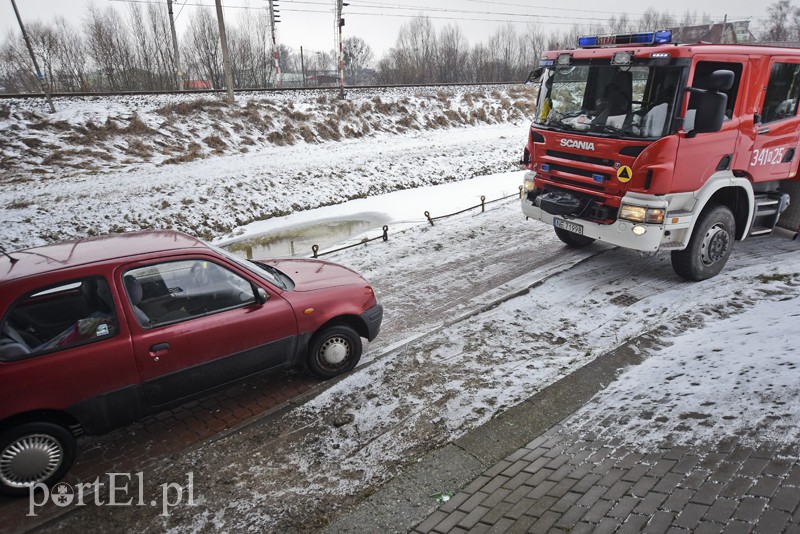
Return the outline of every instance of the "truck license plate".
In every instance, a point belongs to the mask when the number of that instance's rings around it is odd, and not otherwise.
[[[575,223],[558,218],[554,218],[553,222],[554,226],[571,232],[579,235],[583,235],[583,226]]]

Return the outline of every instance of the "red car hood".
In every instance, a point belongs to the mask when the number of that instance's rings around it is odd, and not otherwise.
[[[353,285],[364,286],[369,285],[363,277],[351,270],[343,266],[319,260],[307,259],[271,259],[260,262],[274,266],[291,278],[296,284],[294,291],[310,291],[332,287]]]

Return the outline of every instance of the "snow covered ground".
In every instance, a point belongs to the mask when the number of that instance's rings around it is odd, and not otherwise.
[[[0,242],[8,248],[23,248],[65,238],[149,228],[176,228],[207,239],[221,238],[248,223],[386,192],[462,180],[476,176],[514,170],[522,152],[532,99],[528,87],[515,86],[494,88],[416,89],[381,91],[357,90],[340,101],[328,92],[240,96],[235,106],[191,95],[164,95],[157,97],[95,97],[64,99],[54,117],[42,112],[37,101],[7,102],[0,107],[0,215]]]
[[[159,483],[180,479],[191,470],[200,502],[165,519],[152,510],[113,511],[114,519],[131,528],[199,531],[212,528],[284,531],[314,529],[419,458],[624,342],[646,335],[645,363],[577,415],[580,424],[601,431],[610,421],[631,425],[633,446],[646,449],[667,442],[692,443],[757,429],[751,439],[793,444],[800,401],[797,376],[786,371],[798,363],[791,329],[800,310],[800,242],[778,237],[739,243],[727,268],[717,278],[694,284],[682,282],[671,271],[668,255],[643,258],[633,252],[600,245],[568,253],[547,226],[523,220],[516,200],[494,204],[484,215],[474,212],[439,221],[434,228],[422,222],[389,239],[334,254],[332,259],[365,273],[387,308],[385,323],[388,335],[369,345],[360,368],[308,402],[263,425],[256,425],[155,468],[147,477]],[[491,270],[510,270],[517,262],[522,274],[502,287],[485,290],[478,282]],[[100,527],[110,520],[111,511],[88,510],[60,525],[66,530],[78,524]],[[401,324],[409,314],[430,318],[430,324],[410,331]],[[639,407],[653,417],[631,417]]]
[[[174,166],[130,165],[112,179],[66,172],[49,180],[4,182],[0,195],[2,242],[28,246],[58,236],[148,225],[211,229],[207,236],[222,242],[320,219],[375,211],[404,224],[386,242],[378,241],[327,256],[362,273],[372,282],[386,309],[383,334],[367,347],[360,367],[303,405],[148,469],[145,478],[155,498],[160,484],[183,480],[193,471],[196,506],[176,508],[170,518],[149,507],[85,507],[53,527],[63,530],[107,530],[110,523],[131,530],[305,531],[319,526],[421,457],[623,343],[641,338],[644,361],[573,416],[575,425],[601,434],[612,425],[627,430],[632,447],[647,449],[667,443],[696,443],[728,436],[759,442],[796,444],[800,403],[796,325],[800,310],[800,242],[776,236],[737,243],[728,265],[718,277],[690,285],[672,273],[668,255],[646,256],[600,244],[576,251],[565,249],[548,226],[524,220],[515,199],[428,224],[420,215],[432,203],[446,211],[475,204],[475,196],[491,186],[513,194],[519,173],[503,174],[519,156],[527,125],[520,123],[375,135],[333,143],[264,146],[257,152],[211,157]],[[340,207],[244,226],[262,212],[277,216],[365,196],[373,197]],[[447,190],[403,192],[378,200],[376,194],[438,183]],[[474,175],[492,175],[451,186]]]

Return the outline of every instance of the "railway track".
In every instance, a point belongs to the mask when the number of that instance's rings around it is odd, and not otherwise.
[[[87,92],[51,93],[51,98],[92,97],[163,95],[184,94],[198,95],[209,94],[224,94],[226,89],[206,89],[208,90],[131,91],[109,92]],[[401,84],[393,85],[369,85],[345,86],[343,91],[362,90],[387,90],[413,88],[458,87],[493,87],[524,84],[524,81],[510,81],[506,82],[472,83]],[[269,93],[284,93],[317,91],[336,92],[340,90],[338,86],[316,86],[312,87],[251,88],[235,89],[234,94]],[[0,93],[0,100],[27,99],[44,98],[44,93]]]

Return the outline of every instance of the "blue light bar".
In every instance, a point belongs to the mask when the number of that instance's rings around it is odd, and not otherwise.
[[[584,47],[605,46],[638,44],[642,45],[663,44],[670,43],[672,39],[672,30],[659,30],[661,31],[635,33],[631,34],[617,34],[597,36],[583,36],[578,38],[578,47]]]

